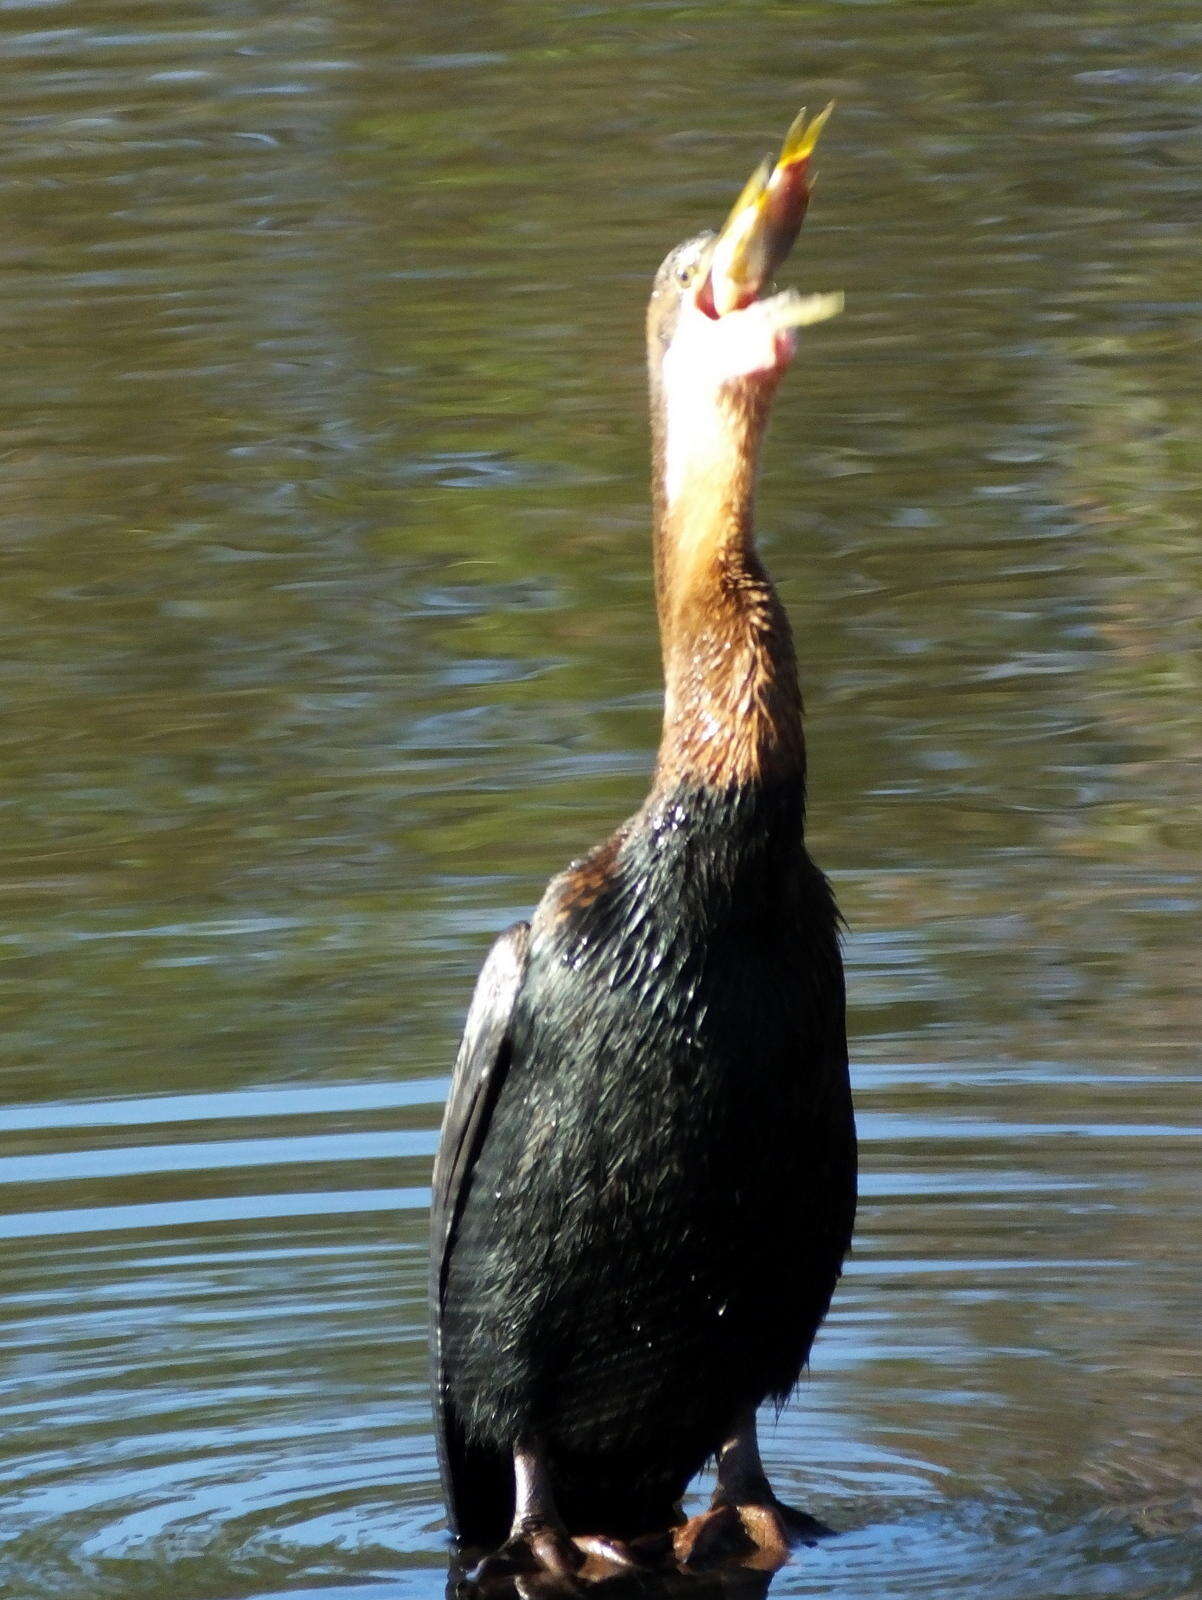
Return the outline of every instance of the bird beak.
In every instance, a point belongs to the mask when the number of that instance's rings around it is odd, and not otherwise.
[[[756,299],[790,253],[804,219],[813,185],[810,176],[810,161],[823,128],[833,108],[833,102],[807,123],[804,107],[790,127],[777,160],[766,157],[746,184],[713,246],[707,296],[717,317],[745,306]]]

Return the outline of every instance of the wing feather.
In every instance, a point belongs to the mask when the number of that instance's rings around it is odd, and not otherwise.
[[[432,1382],[438,1453],[453,1531],[462,1532],[494,1508],[477,1504],[482,1497],[490,1502],[507,1491],[508,1482],[497,1483],[497,1464],[481,1461],[474,1472],[472,1456],[448,1407],[441,1335],[447,1270],[458,1224],[476,1162],[510,1061],[510,1032],[514,1007],[525,974],[530,932],[529,923],[518,922],[501,934],[492,946],[477,981],[454,1069],[433,1172],[431,1206],[431,1264],[430,1281]]]

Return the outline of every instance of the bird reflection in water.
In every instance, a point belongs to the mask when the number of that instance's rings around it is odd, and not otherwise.
[[[825,117],[802,116],[745,187],[723,229],[678,245],[656,273],[647,319],[653,446],[654,567],[665,676],[664,725],[651,792],[638,814],[551,883],[534,914],[496,940],[477,985],[455,1070],[433,1179],[432,1276],[436,1424],[452,1532],[489,1551],[460,1592],[486,1598],[598,1592],[606,1595],[761,1594],[791,1547],[827,1530],[774,1495],[758,1454],[756,1407],[784,1399],[796,1384],[842,1268],[855,1212],[855,1138],[849,1084],[837,912],[828,884],[804,848],[805,748],[795,654],[787,616],[755,549],[752,516],[757,460],[774,394],[794,355],[798,330],[837,313],[841,296],[773,292],[772,277],[792,248],[810,199],[809,160]],[[677,1507],[706,1459],[717,1460],[717,1486],[709,1509],[682,1522]]]
[[[777,1565],[768,1570],[749,1566],[726,1566],[714,1572],[634,1570],[590,1574],[587,1565],[572,1577],[557,1577],[543,1571],[506,1576],[492,1575],[476,1581],[456,1559],[452,1561],[448,1575],[447,1600],[578,1600],[583,1593],[591,1600],[762,1600],[768,1593]]]

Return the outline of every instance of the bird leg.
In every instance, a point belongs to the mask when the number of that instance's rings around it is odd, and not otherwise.
[[[515,1445],[513,1452],[515,1498],[513,1520],[508,1538],[500,1548],[481,1563],[474,1576],[478,1583],[513,1573],[545,1572],[560,1580],[571,1579],[582,1564],[583,1556],[573,1542],[557,1511],[543,1454],[537,1440],[524,1440]]]
[[[515,1511],[509,1535],[502,1547],[481,1562],[472,1577],[482,1590],[499,1578],[537,1574],[552,1581],[555,1593],[578,1594],[577,1576],[589,1579],[631,1567],[633,1558],[622,1543],[599,1536],[571,1537],[557,1510],[544,1453],[537,1440],[527,1439],[514,1446]]]
[[[812,1543],[833,1531],[813,1517],[782,1504],[774,1494],[767,1479],[759,1451],[754,1407],[747,1409],[717,1454],[718,1479],[709,1510],[687,1521],[675,1534],[675,1558],[684,1567],[706,1567],[731,1559],[751,1569],[774,1571],[785,1563],[793,1546]]]

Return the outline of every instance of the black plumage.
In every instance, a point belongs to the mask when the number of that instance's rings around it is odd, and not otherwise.
[[[854,1205],[854,1156],[835,907],[826,882],[801,848],[801,797],[796,784],[769,784],[718,794],[686,789],[655,797],[612,844],[550,885],[529,938],[519,924],[489,957],[521,968],[520,983],[484,977],[470,1016],[452,1102],[475,1160],[445,1162],[435,1186],[452,1243],[440,1275],[447,1478],[456,1530],[472,1544],[497,1543],[514,1514],[509,1446],[528,1432],[546,1440],[559,1510],[570,1529],[634,1533],[666,1524],[685,1487],[747,1404],[789,1393],[839,1274]]]

